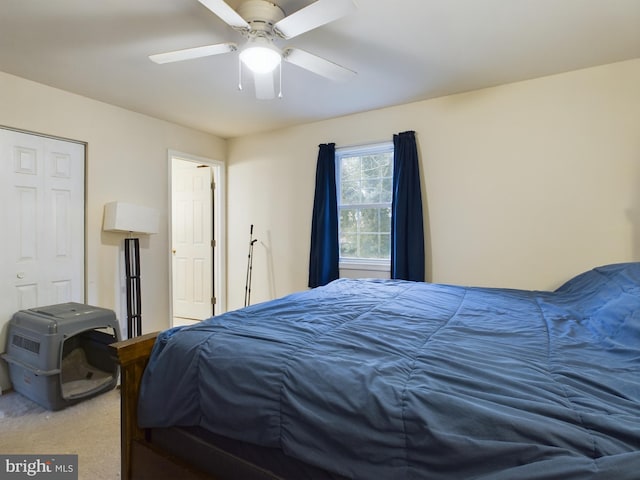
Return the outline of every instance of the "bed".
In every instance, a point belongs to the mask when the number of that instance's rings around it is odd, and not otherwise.
[[[601,266],[571,279],[554,292],[455,286],[393,280],[336,280],[328,285],[223,314],[189,327],[180,327],[114,344],[122,366],[122,478],[157,478],[150,464],[170,478],[175,467],[183,478],[356,479],[638,479],[640,474],[640,262]]]

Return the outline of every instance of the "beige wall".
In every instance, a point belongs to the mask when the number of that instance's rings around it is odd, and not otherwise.
[[[341,146],[388,140],[396,132],[415,129],[419,144],[427,217],[428,280],[436,282],[535,289],[552,289],[573,275],[597,265],[640,259],[640,59],[629,61],[365,113],[229,141],[228,154],[228,308],[241,306],[243,301],[250,224],[255,224],[256,243],[253,268],[252,303],[306,288],[317,144],[331,141]]]
[[[189,129],[6,74],[0,72],[0,125],[82,141],[88,144],[86,200],[87,216],[86,232],[87,301],[91,304],[113,309],[121,317],[120,269],[123,235],[102,232],[103,207],[105,203],[116,200],[156,208],[160,213],[160,234],[141,239],[142,301],[143,331],[148,332],[169,327],[169,242],[167,225],[168,205],[168,150],[171,149],[215,160],[224,160],[226,153],[226,141],[211,135]]]
[[[420,150],[427,217],[428,280],[439,282],[523,288],[553,288],[574,274],[599,264],[640,259],[640,59],[360,114],[228,141],[8,75],[0,73],[0,124],[88,142],[87,237],[88,302],[119,311],[118,279],[120,236],[101,232],[103,203],[117,199],[157,208],[161,213],[162,232],[142,242],[144,330],[149,331],[168,326],[167,148],[218,160],[228,159],[227,217],[228,221],[228,308],[239,307],[243,304],[250,224],[255,225],[252,303],[306,288],[310,227],[317,144],[332,141],[341,146],[389,140],[394,132],[416,130]]]

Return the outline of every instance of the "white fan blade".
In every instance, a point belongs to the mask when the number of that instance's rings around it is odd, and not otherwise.
[[[262,100],[270,100],[276,97],[275,91],[274,76],[274,72],[269,72],[267,73],[254,73],[254,82],[255,86],[256,98]]]
[[[288,48],[283,51],[283,59],[288,62],[310,71],[314,73],[338,82],[343,82],[348,80],[355,76],[356,72],[346,68],[320,57],[300,49],[294,48]]]
[[[326,24],[344,16],[354,11],[356,6],[353,0],[319,0],[307,6],[277,22],[274,26],[275,31],[286,40]]]
[[[223,0],[199,0],[199,2],[232,27],[240,29],[250,29],[249,24],[232,8]]]
[[[186,60],[209,56],[214,55],[231,52],[237,50],[237,45],[233,43],[225,43],[221,44],[217,44],[191,48],[152,55],[148,57],[156,63],[161,64]]]

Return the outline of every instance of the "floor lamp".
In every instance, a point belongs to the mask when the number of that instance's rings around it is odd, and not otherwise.
[[[109,232],[127,232],[130,236],[124,240],[125,279],[126,285],[127,331],[128,339],[142,334],[141,272],[140,263],[140,242],[139,235],[148,235],[158,233],[158,212],[154,209],[121,202],[110,202],[105,205],[103,230]]]

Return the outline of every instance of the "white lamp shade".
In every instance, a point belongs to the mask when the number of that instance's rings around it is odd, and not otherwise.
[[[105,204],[104,209],[104,213],[103,230],[115,232],[134,232],[142,234],[156,234],[159,230],[159,215],[156,209],[115,201]]]

